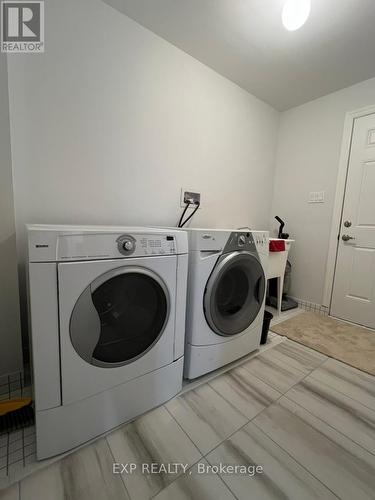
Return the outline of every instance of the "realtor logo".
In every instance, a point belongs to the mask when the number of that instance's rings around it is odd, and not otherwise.
[[[44,1],[18,1],[6,0],[1,2],[1,51],[9,53],[40,53],[44,52]]]

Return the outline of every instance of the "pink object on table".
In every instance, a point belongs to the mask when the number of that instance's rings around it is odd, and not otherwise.
[[[285,241],[279,241],[281,240],[274,241],[276,240],[270,240],[269,243],[269,251],[272,252],[280,252],[285,251]]]

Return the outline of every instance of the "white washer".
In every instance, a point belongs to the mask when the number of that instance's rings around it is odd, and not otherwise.
[[[56,226],[28,225],[29,247],[29,300],[36,414],[37,456],[40,459],[61,453],[105,432],[168,400],[180,391],[182,382],[185,326],[186,287],[188,259],[186,231],[148,228]]]
[[[193,379],[227,364],[251,352],[259,347],[263,320],[266,285],[266,275],[269,249],[268,245],[269,233],[262,231],[247,231],[192,229],[187,229],[189,240],[189,260],[185,367],[184,374],[186,378]]]

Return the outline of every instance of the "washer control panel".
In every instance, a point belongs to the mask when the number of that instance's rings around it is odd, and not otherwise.
[[[242,234],[238,236],[238,238],[237,243],[239,247],[243,247],[246,243],[246,235],[244,234]]]
[[[268,251],[268,233],[260,231],[242,231],[240,232],[232,232],[224,248],[223,253],[231,252],[236,251],[262,251],[263,253]]]
[[[263,247],[267,247],[268,249],[269,239],[269,234],[266,232],[261,232],[259,231],[255,232],[254,230],[253,234],[254,242],[258,245],[262,246]]]
[[[232,232],[224,248],[223,253],[236,251],[241,250],[251,251],[255,251],[256,249],[255,243],[251,232],[244,232]]]

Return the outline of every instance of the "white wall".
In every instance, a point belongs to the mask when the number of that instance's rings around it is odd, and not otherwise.
[[[181,187],[199,189],[202,194],[202,208],[194,221],[195,226],[234,227],[248,225],[260,229],[268,228],[270,212],[279,113],[191,57],[105,4],[97,0],[48,0],[46,7],[46,53],[41,55],[16,55],[9,59],[10,106],[17,231],[21,245],[21,259],[24,258],[24,224],[28,222],[41,223],[88,223],[136,225],[174,225],[181,211],[179,200]]]
[[[323,302],[324,283],[330,233],[343,129],[346,112],[375,104],[375,79],[371,79],[331,94],[285,112],[281,116],[274,186],[274,195],[272,207],[272,216],[278,215],[287,221],[286,231],[297,240],[291,255],[293,267],[291,295],[319,304]],[[311,204],[307,203],[309,191],[325,191],[326,199],[325,204]],[[272,221],[272,227],[276,228],[278,222]]]
[[[16,245],[13,198],[11,157],[9,125],[8,89],[7,74],[7,63],[5,54],[0,54],[0,187],[0,375],[13,372],[22,368],[21,336],[20,327]]]

